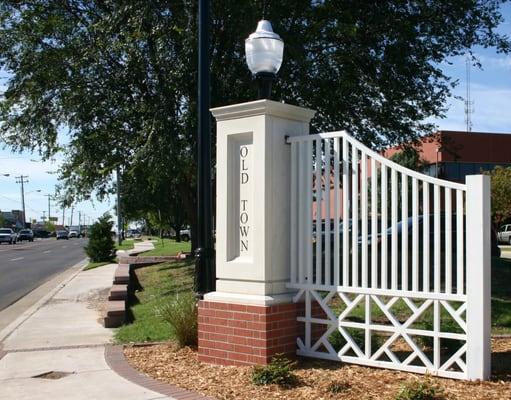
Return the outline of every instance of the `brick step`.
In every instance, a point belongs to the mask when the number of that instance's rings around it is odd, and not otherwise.
[[[130,272],[129,274],[130,269],[129,264],[119,264],[115,272],[114,276],[114,280],[113,284],[116,285],[120,285],[129,284]]]
[[[126,284],[113,284],[111,288],[109,294],[108,300],[121,300],[126,301],[128,297],[128,285]]]
[[[121,326],[124,323],[126,314],[126,302],[123,300],[110,300],[107,304],[107,309],[106,316],[104,319],[104,324],[105,328],[113,328]]]

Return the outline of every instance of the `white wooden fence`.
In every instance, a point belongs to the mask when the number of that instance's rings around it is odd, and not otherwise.
[[[490,374],[490,217],[489,178],[479,175],[467,177],[466,184],[448,182],[414,172],[392,162],[364,146],[344,131],[289,138],[291,149],[291,275],[289,287],[298,290],[294,302],[304,302],[304,314],[297,319],[303,323],[303,332],[297,339],[299,355],[338,360],[370,366],[382,367],[463,379],[487,379]]]

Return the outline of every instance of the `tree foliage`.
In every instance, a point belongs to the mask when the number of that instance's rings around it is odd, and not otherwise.
[[[421,159],[419,151],[413,147],[407,146],[409,147],[404,147],[401,151],[394,153],[389,159],[393,161],[400,165],[404,166],[404,167],[415,171],[419,171],[424,165],[424,161]]]
[[[493,221],[496,227],[499,227],[502,223],[511,218],[511,167],[503,167],[497,166],[492,171],[486,172],[491,178],[491,205]]]
[[[100,262],[111,261],[114,259],[116,251],[115,243],[112,237],[112,231],[113,223],[110,219],[110,215],[106,214],[101,217],[90,227],[88,232],[89,238],[88,244],[85,248],[86,253],[92,262]]]
[[[88,0],[5,0],[0,3],[0,66],[11,74],[6,92],[0,102],[0,139],[14,150],[36,150],[47,158],[60,151],[65,153],[66,160],[60,172],[67,201],[86,196],[94,190],[101,197],[112,191],[112,171],[119,167],[123,172],[126,195],[130,196],[123,206],[128,213],[144,205],[154,213],[161,205],[169,215],[171,207],[181,210],[190,219],[195,213],[195,172],[197,72],[197,2],[188,0]],[[441,71],[440,63],[467,52],[473,46],[496,47],[498,51],[509,52],[510,40],[494,31],[503,18],[499,11],[500,0],[390,1],[356,1],[342,0],[310,1],[282,0],[266,3],[266,15],[285,42],[285,58],[274,92],[274,99],[317,109],[312,131],[345,129],[374,149],[407,142],[432,129],[426,118],[443,116],[445,101],[455,83]],[[211,104],[217,106],[253,100],[255,91],[244,59],[244,41],[261,17],[263,1],[218,0],[211,3]]]

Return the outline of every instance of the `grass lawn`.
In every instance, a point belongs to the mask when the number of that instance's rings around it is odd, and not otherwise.
[[[89,262],[85,268],[83,270],[85,271],[100,267],[106,265],[113,263],[117,263],[117,259],[112,260],[114,261],[108,262]]]
[[[157,341],[167,340],[173,337],[170,325],[157,316],[158,307],[172,296],[175,296],[176,292],[191,291],[193,287],[193,274],[194,266],[193,261],[187,261],[175,262],[173,261],[136,269],[136,274],[143,290],[136,293],[136,301],[131,301],[131,309],[133,316],[133,323],[124,325],[117,330],[115,334],[115,341],[119,343]]]
[[[158,241],[154,244],[155,248],[153,250],[143,253],[143,256],[170,256],[178,254],[180,252],[191,252],[191,241],[185,242],[177,242],[172,239],[158,239]]]
[[[492,334],[511,334],[511,259],[501,258],[492,258],[492,267]],[[392,313],[403,323],[411,314],[410,310],[403,300],[398,300],[391,308]],[[432,329],[433,323],[433,319],[432,306],[430,309],[424,312],[411,327],[421,329]],[[441,327],[444,327],[446,331],[455,332],[462,332],[458,325],[446,310],[442,306],[441,317]],[[356,322],[363,322],[365,318],[365,306],[362,301],[359,305],[352,310],[347,319]],[[372,317],[374,321],[385,324],[389,323],[388,319],[382,311],[375,305],[372,309]],[[334,301],[329,305],[338,312],[342,312],[346,307],[341,300],[334,297]],[[459,307],[456,303],[455,308]]]
[[[117,242],[115,245],[117,250],[130,250],[134,248],[134,240],[130,240],[129,239],[122,241],[123,242],[119,245]]]
[[[501,258],[500,259],[494,258],[492,262],[492,333],[497,334],[511,334],[511,259]]]
[[[168,340],[173,337],[170,326],[158,317],[157,310],[160,304],[178,291],[191,291],[193,286],[193,261],[183,261],[179,262],[168,262],[137,269],[136,273],[143,290],[136,293],[137,301],[130,304],[134,319],[133,323],[123,326],[116,331],[115,340],[120,343]],[[492,259],[492,334],[511,334],[511,259]],[[394,304],[391,312],[403,321],[409,317],[410,311],[404,302],[400,300]],[[412,327],[419,329],[432,329],[432,311],[426,311],[423,316],[416,321]],[[455,332],[459,330],[452,318],[444,309],[441,315],[441,326],[448,331]],[[363,302],[353,310],[346,319],[363,323],[365,316]],[[373,320],[380,323],[387,324],[388,320],[378,307],[374,306],[372,313]],[[164,244],[166,249],[171,248],[175,249],[190,243],[176,243],[171,240]],[[331,304],[332,307],[340,311],[346,306],[339,300],[336,304]]]

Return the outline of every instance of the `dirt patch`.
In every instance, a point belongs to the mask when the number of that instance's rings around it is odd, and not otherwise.
[[[87,308],[96,310],[98,313],[98,317],[97,321],[102,325],[107,312],[107,305],[110,288],[103,289],[89,292],[85,300],[87,303]]]
[[[34,378],[39,378],[44,379],[55,380],[63,378],[69,375],[71,375],[75,373],[73,372],[51,371],[50,371],[31,377]]]
[[[140,347],[135,346],[125,347],[124,353],[129,363],[138,370],[155,379],[167,382],[182,388],[220,399],[253,400],[284,399],[335,399],[358,400],[392,400],[402,384],[406,382],[425,378],[419,375],[381,369],[308,359],[301,359],[295,372],[299,380],[298,384],[291,388],[283,388],[275,385],[263,386],[256,386],[251,383],[252,367],[226,367],[207,364],[198,361],[196,351],[190,348],[178,349],[172,344],[160,344]],[[493,358],[492,362],[494,373],[492,380],[487,382],[468,382],[439,378],[430,378],[433,382],[443,389],[448,399],[493,400],[511,400],[511,339],[497,339],[492,341]],[[340,393],[332,393],[330,390],[334,386],[342,389]]]

